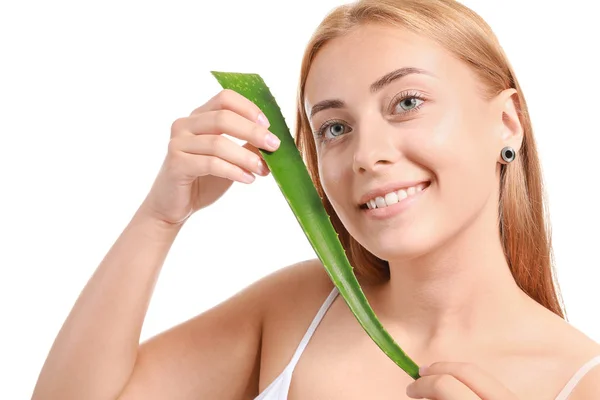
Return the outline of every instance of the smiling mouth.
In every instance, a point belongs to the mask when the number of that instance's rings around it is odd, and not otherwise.
[[[426,181],[410,187],[404,188],[394,191],[388,193],[383,196],[378,196],[370,200],[366,203],[359,206],[359,208],[364,210],[368,209],[385,208],[400,202],[413,196],[421,192],[429,187],[431,183],[430,181]]]

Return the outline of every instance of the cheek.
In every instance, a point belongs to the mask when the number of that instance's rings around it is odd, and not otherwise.
[[[464,146],[468,145],[464,137],[460,119],[450,112],[439,115],[429,115],[413,124],[406,131],[404,135],[404,149],[408,161],[419,166],[430,173],[433,179],[439,183],[448,178],[443,176],[450,171],[456,170],[464,161]]]
[[[352,234],[356,233],[355,226],[356,212],[359,208],[353,209],[353,202],[349,200],[353,198],[353,194],[351,190],[352,186],[353,173],[351,165],[344,154],[335,154],[330,153],[319,158],[319,170],[320,182],[326,196],[338,217],[347,230]]]
[[[337,199],[344,195],[342,192],[344,188],[348,186],[348,185],[339,184],[345,181],[344,176],[345,176],[345,172],[344,168],[340,168],[340,163],[335,161],[335,157],[328,155],[324,156],[320,156],[318,160],[320,181],[326,196],[327,196],[331,203],[337,208]]]
[[[441,107],[425,119],[411,138],[412,151],[419,156],[417,161],[421,163],[436,175],[443,175],[447,174],[446,178],[454,180],[463,177],[478,176],[490,170],[486,167],[494,164],[489,162],[491,133],[486,131],[486,124],[481,117],[475,115],[478,111],[469,111],[458,107],[441,109]]]
[[[473,113],[457,110],[446,110],[437,116],[431,116],[420,128],[420,132],[415,132],[410,141],[411,153],[415,155],[414,162],[418,163],[431,172],[436,180],[440,204],[440,211],[444,214],[443,218],[464,218],[466,214],[474,213],[482,207],[494,189],[496,169],[496,161],[490,153],[492,145],[492,133],[487,131],[488,126],[481,118],[473,117]]]

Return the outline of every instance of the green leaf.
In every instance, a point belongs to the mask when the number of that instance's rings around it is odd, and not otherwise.
[[[235,91],[256,104],[266,116],[270,123],[269,130],[281,140],[280,148],[273,152],[260,150],[273,176],[309,241],[333,282],[362,327],[384,353],[410,376],[415,379],[419,379],[418,366],[404,352],[384,328],[370,306],[348,260],[334,228],[311,179],[279,107],[266,84],[258,74],[240,73],[231,73],[211,71],[222,87]]]

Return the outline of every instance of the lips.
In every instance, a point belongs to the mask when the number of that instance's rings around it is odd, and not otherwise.
[[[401,189],[397,191],[389,192],[384,197],[379,196],[374,199],[372,199],[364,205],[361,206],[361,209],[367,208],[370,209],[379,209],[388,207],[404,201],[404,200],[409,199],[418,194],[429,187],[429,183],[421,183],[417,185],[410,187],[406,189]]]
[[[431,182],[430,180],[422,180],[418,181],[406,181],[385,185],[373,190],[369,191],[362,196],[359,201],[359,206],[361,209],[382,207],[391,205],[427,188]]]

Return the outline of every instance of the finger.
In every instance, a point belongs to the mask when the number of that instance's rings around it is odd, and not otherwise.
[[[198,136],[192,135],[172,138],[170,145],[176,149],[191,154],[198,155],[215,156],[244,169],[264,176],[268,174],[268,169],[263,166],[264,162],[261,157],[248,149],[238,145],[226,137],[219,135],[202,135]]]
[[[229,110],[244,117],[252,122],[261,123],[260,116],[265,116],[257,105],[242,95],[230,89],[224,89],[203,105],[192,111],[191,115],[201,114],[210,111],[225,110]],[[263,122],[265,127],[269,128],[269,123],[265,117]]]
[[[461,382],[449,375],[434,375],[421,377],[407,387],[406,393],[410,398],[419,399],[442,400],[482,400],[477,395]]]
[[[255,179],[254,175],[251,173],[218,157],[202,155],[195,155],[181,152],[180,155],[183,158],[182,163],[186,166],[184,166],[186,173],[193,177],[197,177],[211,175],[243,183],[252,183]]]
[[[253,122],[234,112],[229,110],[218,110],[208,112],[190,117],[176,120],[173,124],[172,129],[174,133],[172,136],[179,136],[183,133],[188,132],[198,135],[208,134],[219,135],[223,133],[248,142],[257,147],[270,151],[275,151],[279,145],[279,139],[274,135],[265,127]]]
[[[241,147],[243,147],[254,153],[258,155],[262,162],[263,168],[267,171],[267,175],[270,171],[270,170],[266,162],[265,161],[263,156],[259,149],[255,146],[250,143],[246,143]]]
[[[481,398],[493,400],[498,399],[504,400],[509,399],[516,399],[516,395],[507,388],[494,377],[476,365],[471,363],[455,362],[436,362],[429,366],[420,370],[421,376],[444,375],[449,375],[461,382]]]

